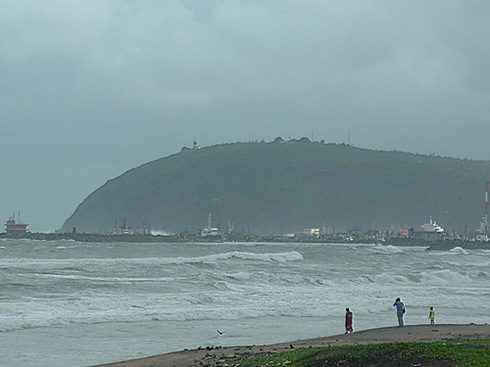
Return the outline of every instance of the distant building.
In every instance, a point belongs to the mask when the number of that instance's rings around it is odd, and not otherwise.
[[[490,240],[490,239],[487,235],[483,234],[478,234],[480,235],[477,235],[475,239],[476,241],[485,242],[489,242]]]
[[[400,229],[396,231],[396,237],[407,238],[410,236],[410,231],[407,229]]]
[[[10,218],[9,219],[5,224],[5,229],[7,234],[25,234],[27,231],[28,224],[21,223],[17,223],[14,216]]]
[[[319,228],[307,228],[309,229],[305,229],[304,232],[305,234],[311,237],[319,238],[321,232]]]

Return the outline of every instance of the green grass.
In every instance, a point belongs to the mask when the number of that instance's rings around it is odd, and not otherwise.
[[[272,367],[281,366],[294,367],[317,366],[339,366],[357,365],[362,366],[363,362],[378,360],[390,365],[402,360],[413,360],[417,359],[454,361],[457,367],[490,367],[490,339],[477,339],[479,340],[451,341],[441,341],[426,343],[407,343],[403,342],[346,346],[301,348],[264,357],[244,360],[239,362],[239,367]]]

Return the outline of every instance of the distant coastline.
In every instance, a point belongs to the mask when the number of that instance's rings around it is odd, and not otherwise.
[[[205,241],[201,238],[195,235],[183,234],[164,236],[142,235],[108,234],[76,233],[29,233],[17,234],[0,233],[0,239],[23,239],[39,241],[57,241],[62,240],[69,241],[84,242],[107,243],[111,242],[142,243],[165,242],[210,242],[209,240]]]
[[[122,234],[65,233],[28,233],[16,234],[0,233],[0,239],[23,239],[39,241],[58,241],[60,240],[82,242],[108,243],[113,242],[138,243],[174,243],[197,242],[203,243],[210,242],[225,242],[222,237],[216,238],[204,238],[192,233],[187,232],[165,236],[157,235],[134,234],[130,235]],[[409,238],[391,238],[381,242],[369,240],[358,240],[354,239],[344,240],[337,238],[333,239],[329,238],[318,238],[314,239],[308,238],[291,240],[283,238],[260,236],[256,236],[243,241],[236,242],[299,242],[308,243],[312,242],[317,243],[365,243],[363,244],[375,243],[387,246],[406,246],[427,247],[427,250],[436,251],[447,251],[459,247],[467,250],[476,249],[486,249],[490,250],[490,242],[465,240],[461,239],[431,239]]]

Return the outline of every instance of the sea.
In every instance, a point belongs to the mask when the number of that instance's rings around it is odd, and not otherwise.
[[[400,296],[407,307],[406,324],[428,324],[429,306],[436,309],[436,324],[490,323],[490,250],[466,250],[458,247],[448,251],[428,251],[426,247],[397,247],[378,244],[270,243],[88,243],[62,241],[1,240],[0,245],[0,367],[82,367],[201,347],[228,347],[240,345],[256,345],[343,334],[345,310],[347,306],[354,312],[354,331],[398,325],[393,301]]]

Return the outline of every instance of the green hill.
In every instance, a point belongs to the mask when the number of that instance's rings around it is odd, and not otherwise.
[[[478,227],[485,209],[484,202],[485,181],[490,180],[490,161],[475,161],[407,153],[369,150],[343,145],[312,142],[306,139],[285,142],[278,138],[273,142],[223,144],[196,150],[185,148],[179,153],[153,161],[130,170],[108,182],[88,196],[65,222],[61,231],[70,231],[104,233],[113,230],[116,220],[120,226],[124,220],[134,229],[149,226],[170,231],[194,231],[207,226],[208,214],[212,213],[213,223],[226,231],[228,223],[234,223],[234,229],[266,234],[302,230],[306,228],[327,226],[339,229],[392,229],[402,227],[417,227],[432,217],[447,230],[462,233],[466,225],[470,232]]]

